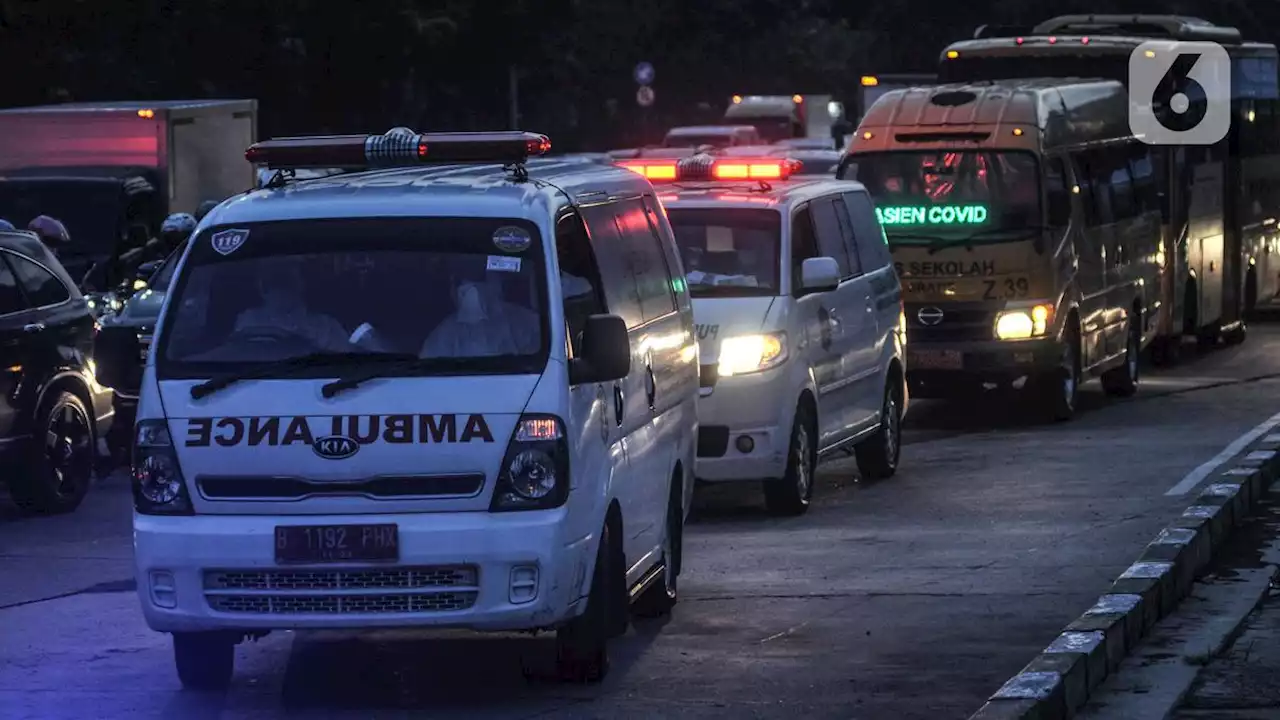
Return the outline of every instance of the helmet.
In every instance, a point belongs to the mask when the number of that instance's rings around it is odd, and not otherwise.
[[[184,213],[175,213],[168,216],[163,222],[160,229],[160,235],[170,235],[181,236],[181,239],[185,239],[195,230],[197,223],[197,219],[190,214]]]
[[[55,249],[70,242],[69,234],[63,223],[47,215],[40,215],[33,219],[28,225],[27,229],[36,234],[47,247]]]
[[[198,222],[202,220],[206,215],[220,204],[219,201],[213,200],[207,200],[200,204],[193,218]]]
[[[17,229],[13,224],[6,220],[0,218],[0,231],[14,231]]]

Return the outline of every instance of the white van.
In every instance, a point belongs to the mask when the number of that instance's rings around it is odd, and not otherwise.
[[[819,460],[852,450],[864,478],[886,478],[896,473],[900,457],[900,431],[908,400],[904,359],[905,329],[900,286],[882,230],[866,190],[856,182],[793,176],[800,163],[775,157],[714,157],[703,155],[679,160],[633,160],[620,163],[654,181],[673,180],[674,184],[657,186],[681,252],[693,301],[701,354],[697,479],[705,481],[763,481],[766,505],[778,515],[802,514],[808,509],[814,488],[814,471]]]
[[[185,686],[216,689],[230,681],[235,643],[277,629],[418,627],[557,631],[559,671],[574,680],[598,680],[607,671],[606,639],[625,631],[629,605],[646,614],[666,613],[675,602],[683,526],[692,489],[698,374],[691,302],[680,279],[679,258],[648,181],[612,166],[523,160],[550,148],[546,137],[523,133],[418,135],[398,130],[386,135],[283,139],[256,144],[246,156],[281,173],[266,187],[227,201],[203,219],[176,271],[143,374],[134,446],[134,534],[138,591],[147,624],[173,636],[178,674]],[[138,353],[136,334],[104,332],[99,337],[99,376],[109,385]],[[306,181],[289,181],[290,168],[365,165],[389,167]]]

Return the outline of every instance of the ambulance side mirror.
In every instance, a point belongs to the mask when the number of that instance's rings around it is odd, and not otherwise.
[[[617,315],[596,314],[588,317],[583,330],[580,357],[575,357],[570,364],[570,384],[575,385],[614,381],[625,377],[630,373],[632,356],[630,342],[625,321]]]
[[[108,326],[101,329],[95,336],[93,354],[96,380],[98,384],[108,388],[132,390],[140,386],[143,367],[145,363],[141,344],[137,336],[137,329],[133,327],[117,326]]]
[[[832,291],[838,288],[840,281],[840,269],[835,259],[830,257],[805,258],[801,267],[801,289],[804,294]]]

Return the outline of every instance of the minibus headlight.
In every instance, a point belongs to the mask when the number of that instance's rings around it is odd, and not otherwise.
[[[1038,304],[1028,308],[1010,309],[1000,312],[996,320],[995,333],[999,339],[1006,340],[1025,339],[1044,336],[1051,326],[1052,306],[1045,304]]]
[[[780,365],[787,359],[786,333],[770,333],[726,338],[720,344],[718,373],[719,377],[726,377],[764,371]]]
[[[192,513],[192,506],[178,462],[166,423],[162,420],[142,420],[136,425],[131,480],[135,509],[141,514],[152,514],[183,515]]]
[[[490,507],[490,512],[548,509],[562,506],[567,499],[570,485],[567,441],[563,423],[559,418],[547,415],[525,415],[520,418],[513,433],[502,463]]]

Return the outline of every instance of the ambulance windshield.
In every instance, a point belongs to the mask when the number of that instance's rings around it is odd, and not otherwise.
[[[413,373],[454,375],[541,372],[548,348],[543,255],[536,227],[526,221],[482,219],[377,219],[278,222],[211,228],[196,238],[184,270],[175,282],[157,349],[157,370],[161,377],[203,377],[243,372],[305,356],[319,356],[366,365],[384,359],[419,358]],[[315,377],[333,376],[333,368],[316,363]],[[295,367],[287,376],[301,377]]]
[[[777,210],[739,208],[677,209],[668,207],[668,217],[682,258],[691,297],[724,297],[773,296],[779,294],[779,249],[781,216]]]

